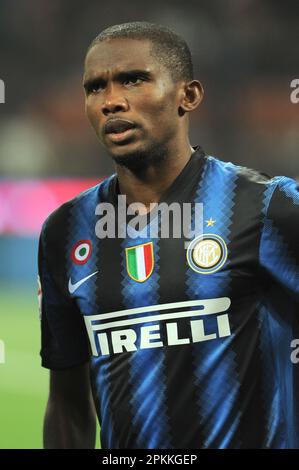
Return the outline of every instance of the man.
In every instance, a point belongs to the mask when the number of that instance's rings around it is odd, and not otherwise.
[[[298,240],[299,193],[295,181],[284,177],[269,178],[254,171],[207,156],[199,147],[192,148],[188,136],[189,113],[197,108],[203,96],[202,86],[193,76],[190,52],[185,42],[167,28],[141,22],[112,26],[101,33],[89,47],[85,61],[84,82],[87,115],[100,141],[114,160],[116,173],[64,205],[49,216],[42,229],[39,252],[39,272],[42,288],[42,365],[51,369],[50,394],[45,418],[44,439],[46,448],[93,448],[95,439],[94,402],[101,427],[102,448],[298,448],[298,369],[290,360],[292,339],[299,337],[298,300],[299,251]],[[186,244],[186,237],[161,237],[161,217],[153,219],[158,225],[158,237],[147,236],[151,203],[203,204],[203,231]],[[108,203],[117,209],[120,195],[126,195],[126,204],[136,203],[144,217],[139,230],[130,229],[124,237],[98,237],[96,227],[99,220],[99,204]]]

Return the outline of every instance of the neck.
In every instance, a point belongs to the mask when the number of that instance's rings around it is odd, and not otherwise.
[[[121,194],[125,194],[127,204],[136,203],[141,203],[149,209],[150,203],[158,203],[162,195],[171,185],[176,178],[181,172],[189,160],[194,151],[188,140],[179,148],[173,145],[173,148],[167,150],[165,157],[158,164],[150,166],[143,172],[135,172],[121,165],[116,165],[116,170],[118,177],[119,188]]]

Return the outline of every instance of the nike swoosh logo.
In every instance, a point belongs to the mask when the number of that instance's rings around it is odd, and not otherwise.
[[[84,278],[73,284],[70,277],[69,281],[68,286],[68,287],[70,294],[72,294],[85,282],[90,278],[99,272],[97,271],[89,275]]]

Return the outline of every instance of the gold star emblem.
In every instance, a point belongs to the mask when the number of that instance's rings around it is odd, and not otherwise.
[[[210,218],[211,219],[207,220],[206,219],[207,227],[211,226],[215,226],[214,225],[216,221],[217,220],[213,220],[210,216]]]

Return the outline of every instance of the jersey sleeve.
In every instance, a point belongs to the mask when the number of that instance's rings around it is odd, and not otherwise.
[[[87,335],[84,321],[75,303],[62,292],[59,286],[49,262],[49,255],[46,249],[46,230],[44,225],[39,239],[38,258],[39,296],[41,328],[41,352],[42,366],[50,369],[57,370],[76,366],[88,361],[90,357],[90,353],[87,339]],[[62,260],[56,259],[57,264]]]
[[[299,301],[299,187],[295,180],[285,177],[276,177],[271,181],[265,193],[264,206],[264,217],[260,245],[260,262],[263,268],[282,286],[293,296]]]

